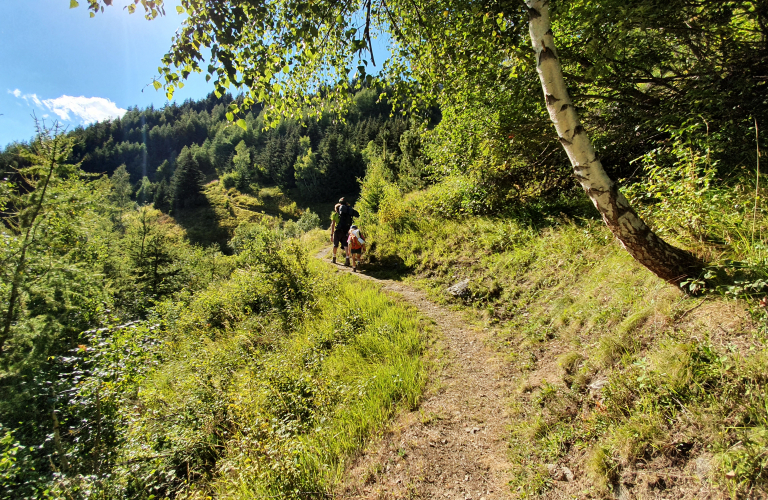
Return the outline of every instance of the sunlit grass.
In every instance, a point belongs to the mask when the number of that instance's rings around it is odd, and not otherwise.
[[[170,306],[165,315],[179,318],[171,325],[174,341],[167,344],[164,361],[139,389],[140,411],[129,431],[124,457],[141,457],[160,440],[162,449],[174,450],[169,456],[155,460],[155,469],[171,474],[181,466],[190,469],[189,483],[178,484],[176,480],[161,480],[192,497],[241,498],[302,498],[329,495],[342,479],[349,458],[364,447],[397,411],[416,407],[427,377],[422,357],[427,328],[414,310],[392,301],[372,284],[330,271],[324,262],[308,261],[314,298],[308,310],[287,317],[273,315],[259,298],[271,292],[265,277],[244,270],[196,295],[188,306]]]
[[[564,463],[590,481],[590,495],[615,495],[621,476],[658,459],[681,464],[700,458],[708,472],[702,480],[711,488],[742,499],[766,490],[765,430],[768,413],[761,384],[768,371],[760,305],[752,301],[752,318],[745,310],[749,303],[722,296],[725,288],[711,289],[707,299],[689,297],[662,281],[632,259],[599,220],[554,216],[537,225],[511,217],[446,219],[425,209],[421,217],[414,215],[410,224],[391,225],[370,217],[367,228],[382,275],[396,275],[424,288],[438,301],[474,310],[477,321],[499,327],[498,345],[518,371],[520,389],[511,400],[514,415],[510,434],[512,492],[519,497],[535,496],[555,485],[546,465]],[[746,262],[749,268],[739,271],[755,284],[747,292],[760,296],[761,244],[750,240],[752,217],[735,217],[732,205],[730,211],[709,216],[720,242],[670,237],[704,256]],[[722,320],[736,313],[746,318],[748,332],[723,329]],[[447,287],[464,279],[470,279],[469,293],[457,299],[446,292]],[[401,202],[416,210],[430,202],[413,193]],[[720,201],[713,187],[706,209],[715,210],[719,203],[733,203],[735,194]],[[759,210],[755,233],[759,237],[767,222]],[[674,205],[670,203],[664,217],[674,219]]]

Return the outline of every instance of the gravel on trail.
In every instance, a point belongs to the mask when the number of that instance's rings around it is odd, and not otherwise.
[[[397,281],[377,279],[363,272],[354,273],[358,278],[379,283],[382,291],[396,296],[417,308],[422,315],[435,323],[436,345],[440,356],[418,408],[401,414],[349,465],[341,486],[333,497],[343,499],[402,499],[407,498],[495,500],[511,498],[508,482],[511,467],[508,459],[509,413],[508,404],[512,377],[500,354],[489,348],[492,331],[469,325],[460,313],[434,303],[421,291]],[[329,263],[329,249],[325,247],[316,257]],[[338,271],[352,273],[352,268],[336,264]]]

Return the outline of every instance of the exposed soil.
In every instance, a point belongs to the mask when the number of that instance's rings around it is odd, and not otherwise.
[[[470,326],[461,314],[434,303],[422,292],[397,281],[376,279],[363,273],[356,273],[359,278],[379,282],[383,291],[397,296],[416,307],[425,316],[434,321],[437,333],[437,343],[442,355],[426,393],[417,410],[401,414],[378,440],[353,461],[347,472],[344,483],[335,496],[342,499],[374,499],[437,498],[486,500],[511,498],[508,482],[510,471],[507,449],[510,422],[507,404],[512,382],[509,364],[503,362],[502,355],[489,347],[492,333],[488,330]],[[328,261],[329,249],[324,249],[316,257]],[[337,265],[340,272],[352,272],[351,268]]]

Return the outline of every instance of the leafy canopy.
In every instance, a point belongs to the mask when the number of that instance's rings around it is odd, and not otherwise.
[[[372,41],[378,37],[390,38],[392,55],[384,64],[384,72],[400,90],[409,90],[417,80],[419,97],[431,99],[435,91],[449,84],[449,78],[459,79],[461,75],[447,70],[448,66],[476,67],[480,64],[499,64],[506,56],[499,53],[498,39],[521,38],[523,2],[515,1],[510,5],[494,2],[399,0],[390,1],[284,0],[251,1],[245,0],[182,0],[176,11],[187,16],[159,70],[162,76],[154,84],[157,89],[164,87],[169,98],[190,74],[207,72],[207,80],[212,80],[219,96],[232,86],[245,91],[244,101],[230,104],[228,118],[233,121],[239,113],[258,102],[267,104],[265,111],[274,125],[280,116],[297,116],[301,109],[318,115],[328,101],[341,108],[351,100],[350,77],[359,87],[375,80],[367,71],[374,65]],[[141,3],[149,20],[165,13],[163,1],[135,0],[129,11]],[[108,0],[89,0],[91,15],[112,3]]]
[[[351,100],[350,78],[360,87],[375,79],[386,80],[395,97],[389,100],[396,110],[438,104],[448,120],[444,128],[449,137],[458,124],[481,135],[465,162],[463,145],[440,155],[436,162],[448,166],[458,163],[504,165],[512,157],[536,165],[545,186],[559,184],[567,161],[555,144],[542,151],[542,138],[557,141],[543,106],[527,29],[528,11],[522,0],[311,0],[181,0],[179,11],[187,16],[162,64],[156,88],[164,88],[170,96],[192,72],[206,72],[220,95],[231,86],[246,92],[243,101],[230,103],[226,118],[236,121],[242,110],[258,102],[265,104],[265,126],[276,125],[281,116],[301,117],[307,113],[320,114],[329,104],[344,109]],[[588,0],[552,1],[552,26],[571,93],[609,173],[628,176],[634,169],[627,163],[655,146],[661,128],[684,128],[694,121],[707,123],[713,144],[721,143],[729,156],[741,162],[752,149],[750,136],[742,133],[746,123],[768,112],[764,89],[768,67],[768,3],[764,0]],[[367,74],[374,62],[369,56],[376,36],[390,39],[390,54],[377,78]],[[163,1],[133,0],[150,19],[165,13]],[[111,3],[106,0],[88,0],[92,13]],[[525,177],[514,174],[508,184],[526,184]],[[723,157],[725,171],[734,163]]]

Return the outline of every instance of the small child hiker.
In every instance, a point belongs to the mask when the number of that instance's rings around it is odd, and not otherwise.
[[[365,241],[362,236],[362,233],[356,225],[352,225],[349,231],[348,241],[348,246],[353,272],[357,272],[360,263],[365,249]]]

